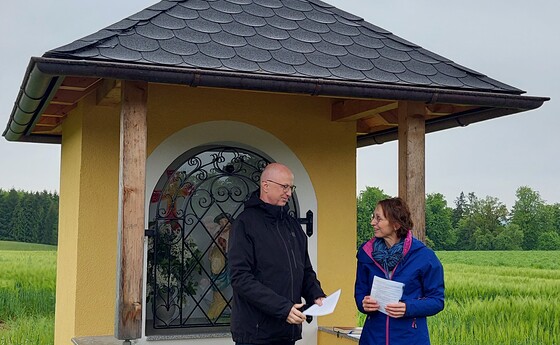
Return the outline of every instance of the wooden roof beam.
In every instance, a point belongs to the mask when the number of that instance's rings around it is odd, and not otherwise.
[[[121,81],[113,79],[104,79],[101,85],[97,90],[96,99],[97,105],[104,106],[116,106],[120,104],[121,100]]]
[[[444,116],[449,115],[455,113],[471,110],[478,107],[472,106],[465,106],[453,104],[426,104],[427,111],[426,113],[428,117],[433,116]]]
[[[54,104],[50,103],[47,107],[44,112],[43,111],[42,117],[65,117],[69,112],[75,108],[76,108],[77,104],[65,105],[58,104]]]
[[[398,108],[398,104],[396,101],[380,100],[346,100],[334,103],[332,107],[331,118],[332,121],[355,121],[361,119],[375,116],[384,112],[393,110]]]
[[[62,118],[58,117],[46,117],[44,116],[40,118],[38,123],[37,124],[37,125],[54,127],[59,125],[62,121]]]
[[[101,85],[101,79],[95,79],[95,82],[86,87],[83,83],[79,86],[74,87],[68,84],[64,87],[60,86],[55,95],[51,100],[50,104],[64,105],[72,105],[79,102],[83,98],[87,95],[92,92],[96,89]],[[65,80],[70,77],[66,77],[65,79]],[[89,81],[92,81],[91,77]]]
[[[65,90],[82,91],[86,91],[101,80],[100,78],[77,77],[71,76],[66,76],[64,80],[59,88]]]

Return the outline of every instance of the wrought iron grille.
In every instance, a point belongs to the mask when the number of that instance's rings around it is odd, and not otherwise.
[[[245,149],[221,146],[200,148],[186,152],[175,160],[161,177],[152,194],[149,213],[151,235],[148,239],[148,254],[147,303],[149,307],[146,332],[164,329],[179,329],[229,326],[232,296],[227,265],[227,244],[231,223],[243,209],[243,204],[258,187],[260,176],[264,168],[270,161],[263,156]],[[297,199],[294,193],[289,203],[291,215],[298,219]]]

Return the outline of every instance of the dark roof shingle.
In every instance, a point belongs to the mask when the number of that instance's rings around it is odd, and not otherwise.
[[[310,78],[318,78],[452,89],[462,89],[520,94],[522,91],[464,67],[407,41],[352,14],[345,12],[319,0],[188,0],[178,1],[164,0],[100,31],[64,46],[49,51],[43,56],[70,59],[83,59],[205,69]]]

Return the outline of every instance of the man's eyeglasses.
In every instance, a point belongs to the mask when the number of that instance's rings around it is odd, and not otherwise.
[[[284,192],[288,192],[286,191],[291,190],[292,194],[295,191],[296,187],[295,185],[281,184],[272,180],[266,180],[267,182],[271,182],[282,187]]]

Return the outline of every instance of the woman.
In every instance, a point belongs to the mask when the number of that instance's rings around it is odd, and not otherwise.
[[[444,287],[443,268],[435,253],[412,235],[413,224],[407,204],[399,198],[381,200],[376,207],[371,222],[374,229],[374,237],[360,246],[357,255],[358,259],[355,287],[355,300],[358,308],[366,317],[360,340],[360,345],[373,344],[379,345],[414,344],[423,345],[430,344],[426,317],[436,314],[444,309]],[[398,282],[404,283],[403,293],[399,302],[386,304],[385,309],[386,314],[381,312],[379,303],[370,296],[374,276]]]

